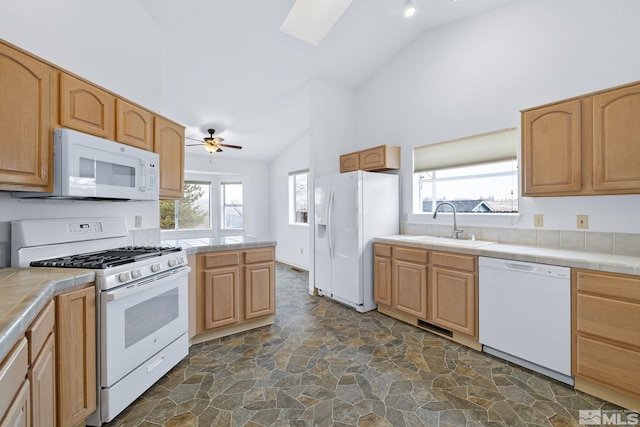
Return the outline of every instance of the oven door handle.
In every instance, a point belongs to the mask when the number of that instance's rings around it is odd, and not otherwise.
[[[129,297],[152,289],[160,285],[169,280],[172,281],[188,274],[191,269],[187,265],[181,268],[173,270],[169,273],[165,273],[146,279],[144,279],[137,283],[133,284],[111,291],[106,291],[107,301],[114,301]]]

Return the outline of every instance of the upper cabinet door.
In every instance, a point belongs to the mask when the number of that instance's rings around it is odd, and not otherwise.
[[[60,121],[63,126],[109,139],[114,140],[115,97],[107,92],[74,77],[61,73],[60,82]]]
[[[160,186],[159,190],[161,199],[181,199],[183,195],[184,169],[184,127],[161,117],[156,116],[154,120],[154,152],[158,153],[160,157]]]
[[[47,65],[10,47],[0,44],[0,127],[0,190],[52,191],[52,181],[50,177],[52,162],[50,123],[51,83],[52,69]]]
[[[632,86],[598,94],[594,96],[593,115],[593,142],[594,190],[635,190],[640,192],[640,83]]]
[[[149,111],[143,109],[121,99],[116,99],[116,141],[149,151],[153,151],[153,141],[152,134],[153,130],[152,115]]]
[[[522,112],[522,162],[524,171],[523,176],[523,195],[528,196],[534,195],[549,194],[575,193],[580,191],[582,187],[581,152],[581,100],[577,99]]]

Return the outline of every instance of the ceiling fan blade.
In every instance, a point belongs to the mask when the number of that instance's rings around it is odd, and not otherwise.
[[[196,144],[188,144],[184,145],[187,147],[194,146],[201,146],[205,144],[201,142],[202,143]]]
[[[220,142],[219,146],[230,148],[238,149],[242,149],[242,147],[237,145],[221,144]]]
[[[190,137],[185,136],[185,139],[190,139],[190,140],[202,142],[202,138],[198,139],[197,139]]]

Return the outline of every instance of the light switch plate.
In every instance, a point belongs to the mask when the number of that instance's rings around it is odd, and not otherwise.
[[[533,218],[534,220],[534,227],[543,227],[543,214],[534,214]]]
[[[588,229],[588,215],[577,215],[577,229]]]
[[[136,215],[135,218],[135,228],[141,228],[142,226],[142,215]]]

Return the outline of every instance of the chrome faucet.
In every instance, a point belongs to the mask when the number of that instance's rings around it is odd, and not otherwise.
[[[446,205],[450,206],[453,212],[453,229],[452,238],[457,239],[458,239],[458,235],[464,231],[463,229],[458,229],[457,226],[456,213],[456,209],[454,205],[452,203],[448,202],[439,202],[434,210],[433,217],[433,219],[436,219],[437,217],[438,210],[441,206]]]

